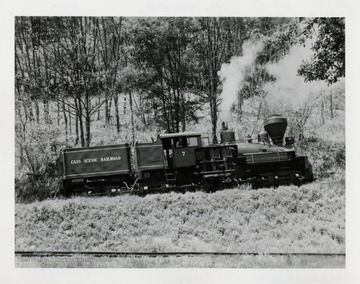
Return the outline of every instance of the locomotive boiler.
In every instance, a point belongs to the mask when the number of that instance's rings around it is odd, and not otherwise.
[[[276,185],[281,184],[299,184],[312,181],[314,179],[311,165],[306,156],[297,156],[295,150],[293,137],[284,137],[287,126],[287,120],[279,115],[274,115],[265,120],[264,131],[258,134],[257,142],[253,144],[253,139],[249,138],[247,143],[236,142],[234,132],[227,129],[224,124],[221,133],[221,143],[229,145],[236,145],[238,153],[238,159],[241,164],[241,172],[237,177],[242,180],[250,180],[255,187]]]
[[[67,195],[76,191],[99,192],[137,192],[141,193],[153,191],[186,190],[202,189],[211,190],[226,187],[232,187],[245,183],[250,183],[255,188],[263,186],[274,186],[282,184],[299,184],[313,180],[312,168],[306,156],[297,156],[294,147],[294,139],[290,137],[284,137],[287,125],[286,119],[275,114],[266,120],[264,126],[265,131],[260,133],[256,142],[251,139],[246,143],[237,141],[233,132],[223,125],[220,135],[222,141],[217,144],[210,144],[209,139],[196,132],[170,133],[158,135],[158,141],[146,143],[126,144],[94,147],[66,149],[62,150],[62,181],[60,187],[61,191]]]

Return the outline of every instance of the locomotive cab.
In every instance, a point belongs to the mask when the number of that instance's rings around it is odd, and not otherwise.
[[[201,134],[196,132],[163,134],[158,137],[161,139],[165,156],[167,162],[168,168],[179,168],[190,167],[195,166],[195,149],[201,146]]]

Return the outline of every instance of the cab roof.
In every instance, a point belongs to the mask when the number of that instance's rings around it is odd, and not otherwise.
[[[182,137],[188,137],[201,136],[201,133],[199,132],[183,132],[181,133],[172,133],[160,134],[159,137],[161,139],[171,138]]]

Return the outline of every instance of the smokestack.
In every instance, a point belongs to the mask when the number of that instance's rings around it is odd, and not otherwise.
[[[222,123],[222,130],[228,130],[228,127],[224,121]]]
[[[221,143],[231,143],[235,142],[235,133],[233,131],[229,130],[228,131],[228,127],[225,122],[222,122],[222,129],[220,133]]]
[[[270,117],[265,121],[264,126],[265,130],[269,135],[274,145],[282,145],[284,136],[287,126],[287,120],[279,115],[275,114]]]

